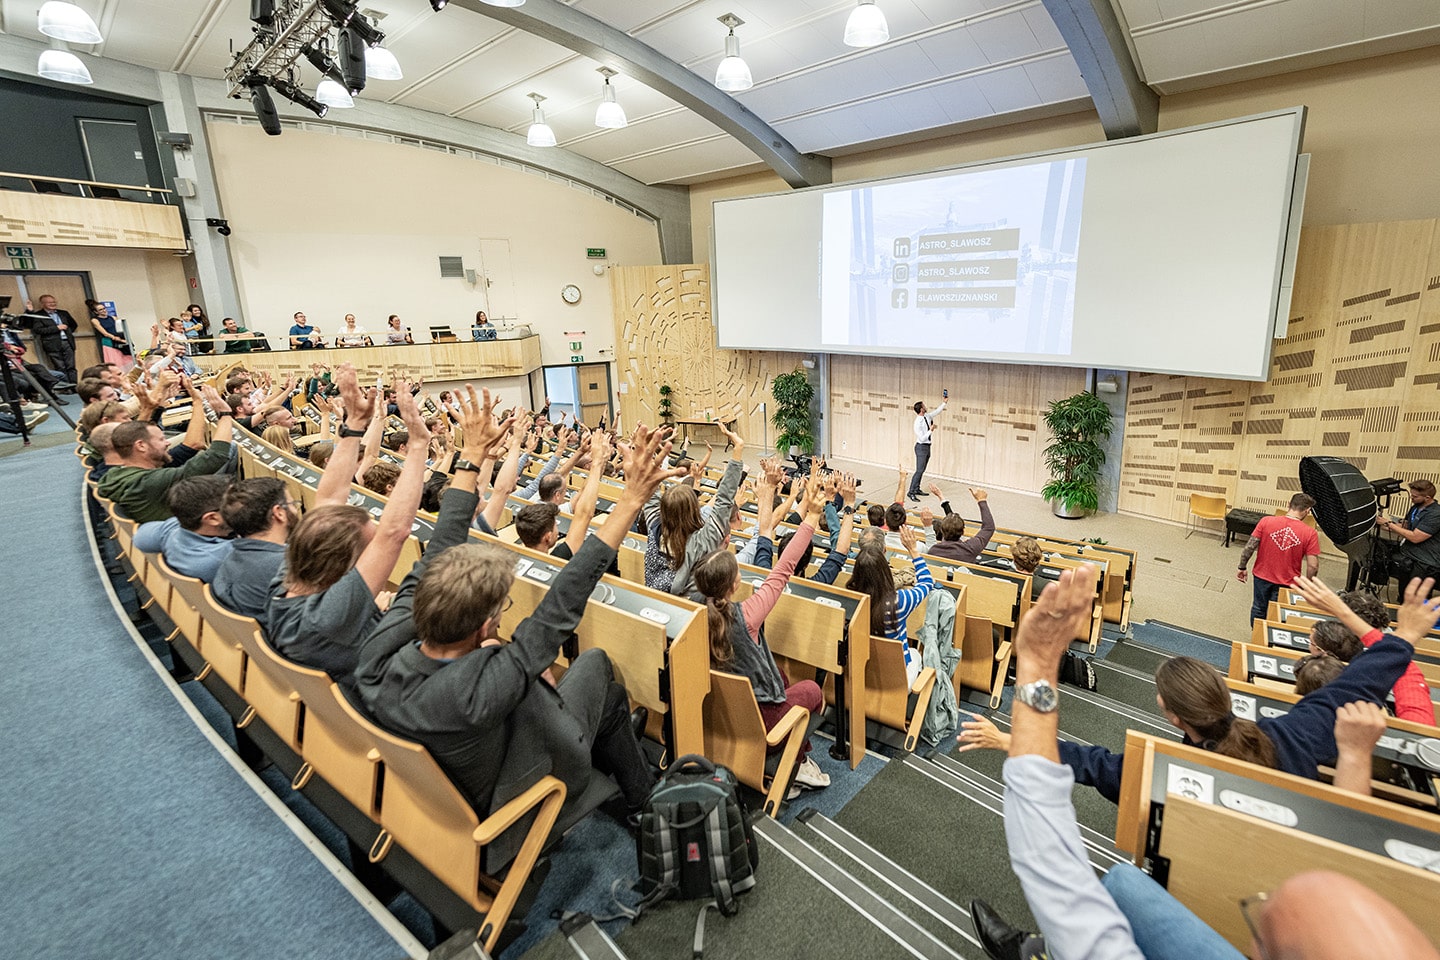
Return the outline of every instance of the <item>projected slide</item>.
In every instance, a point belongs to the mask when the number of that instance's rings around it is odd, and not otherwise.
[[[903,352],[929,349],[1067,355],[1071,350],[1086,159],[1081,157],[833,192],[824,196],[821,254],[821,340],[825,346],[893,348]]]

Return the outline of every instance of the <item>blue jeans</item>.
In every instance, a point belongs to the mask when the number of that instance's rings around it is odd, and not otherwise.
[[[1129,863],[1122,863],[1112,868],[1103,879],[1103,884],[1131,925],[1136,945],[1147,960],[1243,960],[1243,955],[1145,873]]]
[[[921,491],[921,481],[930,457],[931,443],[915,443],[916,468],[909,487],[908,494],[918,496]]]
[[[1250,615],[1252,622],[1257,619],[1265,619],[1270,602],[1278,599],[1281,585],[1264,579],[1252,574],[1253,592],[1253,601]]]

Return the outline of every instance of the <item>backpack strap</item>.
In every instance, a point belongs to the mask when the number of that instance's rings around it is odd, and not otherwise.
[[[704,950],[704,927],[706,915],[710,909],[719,906],[715,901],[711,901],[701,906],[696,922],[692,951],[692,960],[703,960]]]
[[[730,837],[726,822],[727,818],[726,803],[717,803],[712,807],[706,820],[712,890],[715,895],[715,904],[724,917],[733,915],[738,911],[731,883],[730,872],[731,867],[728,855]]]

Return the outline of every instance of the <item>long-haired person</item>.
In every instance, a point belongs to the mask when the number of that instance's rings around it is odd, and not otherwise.
[[[800,705],[814,714],[823,706],[823,695],[815,681],[804,680],[792,685],[777,665],[765,639],[764,622],[778,600],[814,534],[827,497],[823,486],[816,480],[811,482],[802,522],[796,534],[765,581],[744,602],[736,603],[732,598],[741,581],[739,566],[733,553],[724,548],[712,551],[693,566],[694,592],[691,597],[704,602],[706,606],[712,668],[748,677],[767,730],[782,720],[792,706]],[[802,762],[796,767],[795,784],[813,789],[828,786],[830,779],[808,755],[810,748],[808,739],[802,748]]]
[[[102,361],[108,364],[113,364],[123,370],[128,370],[133,363],[132,353],[129,342],[124,336],[122,322],[119,318],[111,316],[107,304],[96,300],[85,300],[90,316],[90,323],[96,334],[101,348]]]
[[[202,341],[195,344],[195,353],[207,354],[213,352],[213,344],[210,340],[211,324],[201,305],[193,303],[186,307],[181,316],[184,334],[188,339]]]
[[[933,578],[921,553],[921,545],[912,527],[905,524],[900,526],[899,533],[903,547],[910,557],[915,577],[915,586],[897,589],[887,554],[878,539],[863,542],[855,561],[852,575],[847,586],[850,590],[867,594],[870,598],[870,631],[872,635],[902,642],[908,679],[913,683],[921,669],[920,656],[909,645],[906,619],[924,600],[934,586]]]
[[[1191,657],[1177,657],[1161,665],[1156,672],[1157,705],[1168,721],[1184,733],[1185,744],[1311,779],[1319,779],[1318,766],[1337,756],[1335,730],[1337,709],[1355,701],[1381,704],[1413,658],[1414,646],[1440,619],[1440,598],[1426,601],[1434,581],[1411,580],[1395,628],[1344,668],[1339,676],[1302,698],[1287,714],[1254,722],[1233,715],[1228,686],[1213,666]],[[1077,782],[1096,787],[1103,796],[1118,804],[1124,757],[1099,747],[1059,741],[1060,759],[1073,768]],[[961,750],[985,747],[1008,749],[1010,739],[986,720],[976,718],[962,724]],[[1310,603],[1320,607],[1325,599],[1312,580],[1302,577],[1295,582]]]
[[[722,423],[716,423],[732,446],[731,457],[711,503],[712,508],[708,518],[703,517],[697,494],[690,482],[683,481],[656,493],[645,505],[644,514],[648,537],[645,559],[645,582],[648,587],[682,596],[692,591],[692,568],[697,561],[721,545],[727,538],[732,507],[744,470],[743,455],[744,441]]]

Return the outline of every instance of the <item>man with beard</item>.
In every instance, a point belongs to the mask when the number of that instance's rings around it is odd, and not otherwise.
[[[171,452],[161,428],[147,421],[132,421],[119,425],[112,435],[112,443],[118,463],[105,473],[97,488],[99,495],[115,502],[124,515],[141,523],[170,518],[173,514],[167,502],[169,488],[183,478],[222,472],[229,464],[232,452],[233,419],[215,391],[207,386],[200,389],[205,398],[220,416],[210,444],[206,448],[204,440],[206,421],[201,403],[192,403],[193,415],[181,445],[200,451],[180,466],[171,466]]]

